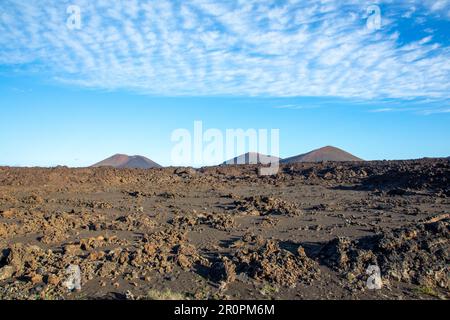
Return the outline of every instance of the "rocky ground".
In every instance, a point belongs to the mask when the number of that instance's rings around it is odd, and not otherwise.
[[[301,164],[283,166],[276,176],[260,177],[256,166],[225,166],[200,169],[178,168],[138,170],[104,168],[70,169],[62,167],[51,169],[0,168],[0,299],[345,299],[449,299],[449,266],[450,162],[446,160],[420,160],[415,161]],[[66,269],[71,265],[81,269],[81,290],[68,291]],[[379,266],[383,285],[382,290],[370,290],[367,286],[369,266]]]

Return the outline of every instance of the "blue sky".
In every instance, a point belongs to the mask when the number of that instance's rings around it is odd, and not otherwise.
[[[89,165],[115,153],[142,154],[164,165],[170,165],[171,133],[178,128],[192,129],[194,120],[202,120],[205,128],[276,128],[280,129],[280,156],[287,157],[327,145],[337,146],[368,160],[450,156],[450,0],[422,1],[295,1],[215,1],[203,0],[181,1],[29,1],[3,0],[0,4],[0,165],[39,166],[67,165],[74,166]],[[67,27],[68,5],[77,5],[80,10],[81,24],[79,30]]]

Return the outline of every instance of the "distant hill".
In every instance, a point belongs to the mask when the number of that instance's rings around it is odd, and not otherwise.
[[[161,166],[155,162],[145,157],[136,155],[137,156],[130,156],[122,154],[117,154],[113,156],[95,164],[91,167],[103,167],[126,168],[134,168],[143,169],[156,168],[160,168]]]
[[[295,156],[288,158],[282,160],[281,163],[286,164],[301,162],[311,162],[334,161],[338,162],[351,161],[363,161],[363,160],[345,151],[335,147],[327,146],[307,153]]]
[[[273,162],[280,161],[280,158],[254,152],[249,152],[224,162],[223,165],[244,164],[267,164]],[[252,163],[249,162],[252,161]]]

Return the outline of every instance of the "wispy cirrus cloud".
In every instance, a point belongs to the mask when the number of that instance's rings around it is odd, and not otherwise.
[[[395,113],[402,112],[410,112],[415,113],[420,115],[423,110],[423,108],[421,107],[385,107],[387,108],[382,108],[372,109],[367,112],[372,113],[388,113],[397,112]]]
[[[380,109],[375,109],[369,110],[369,112],[374,113],[379,113],[392,112],[396,110],[395,108],[378,108]]]
[[[425,22],[422,36],[406,37],[398,27],[406,20],[420,17],[426,21],[449,21],[449,1],[337,1],[319,0],[306,2],[297,0],[273,1],[240,0],[224,1],[203,0],[181,1],[114,1],[96,0],[31,1],[5,0],[0,3],[0,66],[12,66],[22,72],[42,74],[60,82],[85,87],[111,90],[126,89],[146,94],[171,96],[194,95],[279,96],[330,96],[350,98],[395,98],[408,99],[422,97],[435,100],[448,97],[450,90],[450,43],[435,40],[435,34],[447,30],[434,30],[432,36],[424,30],[430,28]],[[80,31],[67,28],[67,5],[77,4],[81,9],[82,24]],[[371,13],[366,9],[374,3],[380,5],[382,26],[380,30],[368,30],[366,23]]]
[[[450,113],[450,107],[442,107],[444,108],[427,109],[419,111],[419,114],[424,115],[442,114],[446,114]]]

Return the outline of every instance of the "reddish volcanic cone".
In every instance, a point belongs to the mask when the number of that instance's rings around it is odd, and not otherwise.
[[[141,156],[129,156],[122,154],[117,154],[113,156],[93,165],[92,167],[103,167],[126,168],[134,168],[143,169],[156,168],[160,168],[161,166],[155,162],[145,157]]]
[[[337,162],[354,161],[365,161],[345,151],[335,147],[327,146],[304,154],[284,159],[280,162],[287,164],[301,162],[312,162],[333,161]]]

